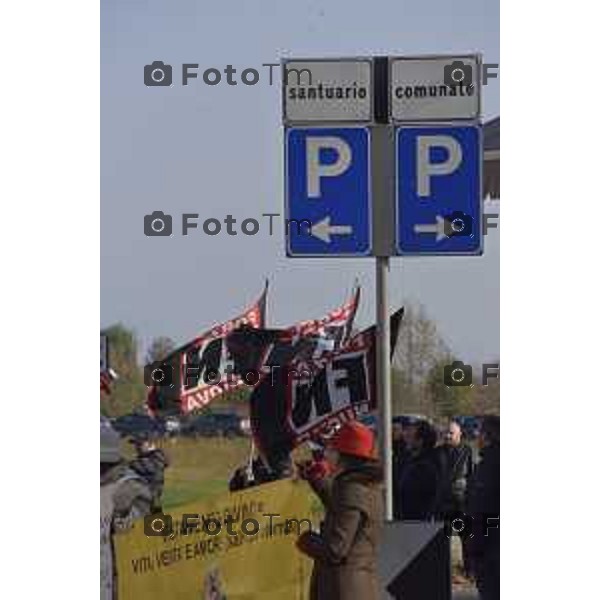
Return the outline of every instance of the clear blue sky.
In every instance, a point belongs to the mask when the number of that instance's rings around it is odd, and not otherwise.
[[[346,298],[357,276],[365,289],[357,323],[365,326],[374,320],[374,259],[286,259],[281,231],[270,237],[264,225],[257,236],[209,236],[194,231],[188,237],[150,238],[143,235],[143,215],[158,209],[177,214],[195,211],[203,219],[231,214],[239,221],[266,212],[283,212],[281,93],[278,80],[270,87],[262,63],[277,63],[281,57],[317,57],[374,54],[416,54],[482,52],[485,62],[499,63],[499,2],[495,0],[442,0],[358,2],[351,0],[326,0],[308,2],[207,0],[102,0],[101,231],[102,327],[119,321],[134,328],[144,346],[153,336],[168,335],[182,343],[212,324],[237,315],[260,293],[265,276],[270,278],[269,324],[283,326],[302,319],[319,317]],[[477,363],[499,357],[499,233],[495,229],[486,239],[484,257],[393,259],[390,298],[393,308],[407,301],[420,302],[437,322],[445,340],[460,358]],[[239,71],[252,66],[262,74],[257,86],[209,86],[193,81],[188,87],[146,88],[143,83],[143,65],[158,59],[177,66],[184,62],[200,63],[200,71],[232,65]],[[484,89],[483,110],[486,120],[499,114],[499,80],[493,80]],[[498,212],[492,203],[485,210]]]

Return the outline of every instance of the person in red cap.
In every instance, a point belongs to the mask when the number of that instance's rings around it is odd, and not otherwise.
[[[355,420],[343,425],[326,443],[325,460],[299,466],[300,476],[306,478],[325,505],[325,518],[319,534],[311,531],[302,533],[297,542],[299,550],[314,560],[310,593],[310,600],[374,600],[379,598],[379,587],[377,577],[376,552],[380,537],[383,520],[382,470],[377,457],[375,436],[369,428]]]

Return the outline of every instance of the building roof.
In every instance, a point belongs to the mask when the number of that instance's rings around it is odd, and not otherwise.
[[[484,151],[491,150],[500,150],[500,117],[497,117],[484,124]]]
[[[483,199],[500,199],[500,117],[496,117],[483,125],[484,148],[483,187]]]

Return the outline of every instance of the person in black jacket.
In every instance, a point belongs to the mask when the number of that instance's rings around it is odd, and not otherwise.
[[[253,486],[277,480],[278,478],[259,455],[257,458],[253,459],[250,465],[246,464],[239,467],[235,470],[229,482],[229,491],[232,492],[243,490]]]
[[[444,443],[438,449],[443,471],[442,496],[442,512],[445,519],[452,519],[456,516],[462,516],[466,511],[466,497],[467,483],[473,472],[473,455],[472,448],[462,440],[462,430],[459,423],[452,419],[445,433]],[[472,575],[472,568],[468,553],[465,535],[461,536],[463,571],[468,578]]]
[[[496,416],[487,416],[483,418],[479,440],[480,448],[480,461],[468,483],[467,494],[467,512],[473,519],[472,528],[473,536],[469,540],[469,554],[473,562],[477,586],[482,600],[496,600],[500,598],[500,532],[499,528],[500,504],[500,418]]]
[[[447,478],[447,496],[445,500],[445,509],[451,512],[464,512],[466,508],[466,496],[467,482],[473,472],[473,455],[472,448],[463,442],[462,435],[462,430],[458,422],[451,421],[445,434],[444,442],[439,448]]]
[[[396,518],[403,520],[430,520],[437,514],[441,481],[440,465],[435,447],[437,439],[437,435],[434,427],[424,420],[406,428],[405,437],[409,456],[400,464],[395,478],[396,488],[395,500],[396,504],[395,510]]]

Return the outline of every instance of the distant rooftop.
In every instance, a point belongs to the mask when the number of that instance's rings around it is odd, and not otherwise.
[[[484,136],[484,158],[483,181],[483,199],[500,199],[500,117],[497,117],[484,124],[483,128]]]
[[[500,117],[497,117],[484,124],[484,151],[491,150],[500,150]]]

